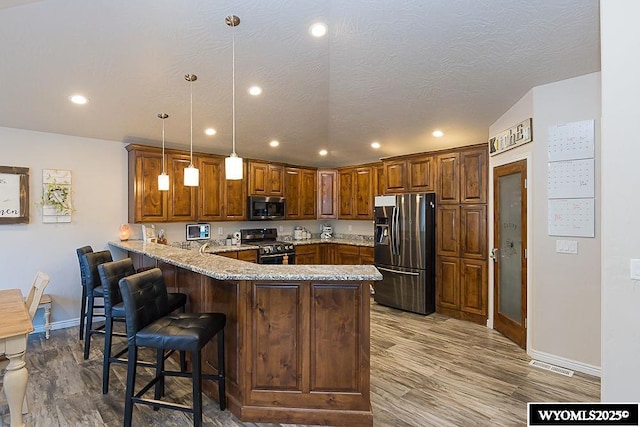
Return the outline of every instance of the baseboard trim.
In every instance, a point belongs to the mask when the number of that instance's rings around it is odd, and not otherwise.
[[[599,377],[601,377],[601,367],[588,364],[543,352],[534,350],[529,350],[527,353],[534,359],[538,360],[572,370]]]
[[[74,319],[70,319],[62,321],[51,322],[51,330],[64,329],[72,327],[76,327],[79,326],[80,321],[79,317]],[[41,333],[45,332],[44,323],[38,321],[38,324],[34,324],[34,331],[31,333]],[[94,316],[94,322],[99,322],[104,321],[104,317]]]

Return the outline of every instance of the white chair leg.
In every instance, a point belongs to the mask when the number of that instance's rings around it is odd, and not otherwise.
[[[51,308],[51,304],[46,304],[44,307],[44,319],[45,325],[44,323],[45,333],[45,338],[48,339],[50,338],[50,333],[51,327],[50,320]]]

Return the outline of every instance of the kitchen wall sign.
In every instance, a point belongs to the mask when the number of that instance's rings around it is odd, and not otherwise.
[[[42,197],[43,215],[43,223],[66,223],[71,222],[71,216],[73,209],[71,198],[71,171],[67,170],[49,169],[43,169],[43,193]]]
[[[489,154],[492,156],[532,141],[532,119],[528,118],[506,130],[501,132],[497,135],[489,139]]]
[[[5,166],[0,166],[0,224],[21,224],[29,222],[29,168]]]

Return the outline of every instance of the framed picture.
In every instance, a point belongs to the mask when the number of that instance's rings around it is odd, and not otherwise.
[[[5,166],[0,166],[0,224],[18,224],[29,223],[29,168]]]

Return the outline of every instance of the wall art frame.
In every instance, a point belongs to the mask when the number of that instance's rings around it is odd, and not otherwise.
[[[24,167],[0,166],[0,224],[25,224],[29,223],[29,168]]]

